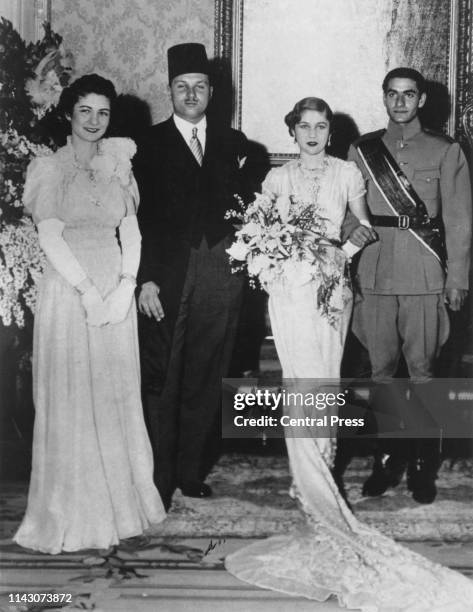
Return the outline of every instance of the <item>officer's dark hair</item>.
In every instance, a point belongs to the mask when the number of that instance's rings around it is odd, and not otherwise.
[[[115,102],[117,95],[114,85],[111,81],[96,74],[89,74],[81,77],[76,80],[62,91],[57,108],[57,113],[60,118],[64,119],[71,116],[75,105],[81,98],[86,96],[91,93],[104,96],[109,100],[110,104],[111,110]]]
[[[383,81],[382,86],[383,92],[387,93],[388,88],[390,80],[397,78],[411,79],[411,80],[415,81],[420,95],[426,92],[426,82],[424,78],[421,73],[414,69],[406,67],[400,67],[392,70],[388,72]]]
[[[306,97],[296,103],[293,109],[285,116],[284,120],[289,130],[290,135],[294,137],[294,129],[296,124],[300,122],[302,113],[307,110],[314,110],[318,112],[325,113],[327,119],[329,123],[332,121],[333,113],[328,104],[322,99],[315,97]]]

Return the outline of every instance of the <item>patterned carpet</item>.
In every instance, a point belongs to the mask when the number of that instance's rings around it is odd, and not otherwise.
[[[9,600],[11,593],[67,593],[71,595],[72,609],[108,612],[145,612],[158,609],[173,612],[193,610],[269,610],[273,612],[291,609],[303,611],[319,609],[299,598],[292,599],[270,592],[247,587],[223,571],[223,560],[226,554],[241,547],[250,539],[287,531],[303,519],[296,504],[287,494],[290,481],[286,456],[279,454],[254,455],[232,453],[222,457],[208,480],[214,490],[214,497],[204,500],[187,498],[177,491],[168,519],[147,539],[132,539],[106,551],[90,551],[52,556],[22,549],[11,542],[11,536],[16,529],[25,509],[27,486],[25,482],[4,482],[0,500],[0,612],[40,612],[52,608],[42,604],[12,605]],[[444,462],[438,481],[439,494],[434,504],[421,507],[411,499],[403,483],[394,491],[378,499],[360,497],[361,484],[369,472],[369,460],[358,458],[352,461],[345,479],[350,500],[358,517],[430,558],[454,568],[468,576],[473,577],[473,478],[473,460],[463,461],[451,466]],[[67,604],[58,604],[54,609],[61,608]]]
[[[253,455],[232,453],[223,455],[208,479],[214,491],[214,496],[204,500],[185,497],[178,491],[167,519],[155,534],[159,537],[202,537],[215,538],[232,537],[251,538],[284,532],[303,520],[297,506],[287,493],[290,483],[287,460],[283,455]],[[369,459],[355,458],[346,473],[345,480],[348,495],[358,518],[381,530],[385,534],[402,541],[473,541],[473,460],[463,460],[451,466],[446,460],[441,469],[437,483],[439,493],[433,505],[420,505],[413,501],[403,482],[400,486],[379,498],[361,498],[361,485],[369,473]],[[5,545],[15,530],[25,510],[27,483],[3,483],[0,505],[0,544]]]

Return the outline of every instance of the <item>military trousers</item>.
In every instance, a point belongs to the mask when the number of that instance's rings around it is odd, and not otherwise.
[[[404,355],[410,378],[419,383],[432,377],[435,360],[441,347],[449,336],[449,321],[442,294],[410,295],[395,295],[365,294],[355,304],[353,319],[353,331],[368,350],[372,369],[372,378],[376,381],[388,381],[394,377],[398,368],[401,353]]]

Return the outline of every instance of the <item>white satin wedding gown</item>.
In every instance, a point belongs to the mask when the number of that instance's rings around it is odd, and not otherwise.
[[[300,503],[306,518],[305,526],[294,533],[271,537],[247,546],[228,556],[225,562],[227,570],[239,579],[258,586],[320,601],[335,596],[342,608],[372,612],[467,612],[473,610],[473,582],[458,573],[431,562],[357,520],[343,501],[332,478],[329,467],[334,448],[329,439],[310,437],[291,437],[286,430],[286,442],[293,481],[292,491]],[[344,343],[351,311],[351,301],[348,288],[344,292],[344,308],[336,325],[331,325],[317,307],[317,287],[313,282],[299,284],[296,275],[270,288],[269,309],[273,334],[284,378],[302,379],[302,385],[307,387],[308,379],[339,377]],[[355,164],[328,157],[328,165],[315,190],[314,179],[295,161],[270,171],[263,188],[278,195],[294,195],[305,200],[315,195],[318,205],[329,220],[327,236],[337,240],[348,202],[364,194],[363,182]]]

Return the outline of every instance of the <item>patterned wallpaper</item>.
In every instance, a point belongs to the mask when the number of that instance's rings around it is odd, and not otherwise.
[[[63,36],[65,44],[74,54],[77,75],[96,72],[113,81],[119,93],[131,93],[145,100],[151,107],[153,123],[169,116],[171,108],[167,92],[167,65],[166,52],[168,47],[183,42],[200,42],[206,45],[209,57],[213,57],[214,17],[214,0],[52,0],[51,17],[53,29]]]

